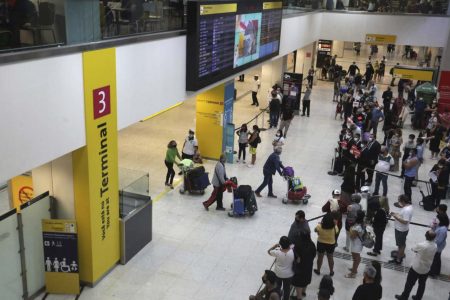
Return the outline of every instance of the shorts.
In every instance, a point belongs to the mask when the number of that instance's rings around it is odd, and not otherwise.
[[[253,155],[257,154],[256,153],[256,149],[258,149],[251,146],[249,148],[249,153]]]
[[[326,252],[328,254],[333,254],[335,249],[335,244],[327,244],[319,242],[317,242],[317,252],[321,254],[322,254]]]
[[[406,239],[409,231],[404,231],[404,232],[396,230],[395,231],[395,236],[396,244],[398,247],[402,247],[406,246]]]

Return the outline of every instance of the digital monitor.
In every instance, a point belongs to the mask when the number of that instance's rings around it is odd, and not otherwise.
[[[237,1],[188,1],[187,12],[187,67],[186,82],[187,90],[195,91],[250,67],[278,55],[279,51],[282,15],[282,1],[241,0]]]

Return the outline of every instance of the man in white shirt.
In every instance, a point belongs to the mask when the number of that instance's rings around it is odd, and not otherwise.
[[[182,159],[188,159],[192,160],[194,156],[198,149],[198,142],[194,134],[195,134],[193,130],[189,129],[188,135],[185,140],[184,143],[182,151]]]
[[[403,259],[406,246],[406,238],[408,234],[409,230],[409,224],[411,221],[413,213],[413,208],[410,201],[409,197],[405,195],[400,195],[398,198],[398,203],[401,208],[400,213],[391,212],[391,216],[395,219],[395,238],[398,249],[397,253],[397,257],[388,262],[392,263],[401,264]]]
[[[419,281],[417,291],[415,296],[411,296],[413,300],[421,300],[423,296],[425,290],[425,286],[428,275],[437,247],[435,242],[434,242],[436,235],[431,229],[425,233],[426,241],[420,243],[411,249],[416,253],[412,265],[409,271],[403,292],[401,295],[395,295],[395,298],[401,300],[405,300],[409,299],[409,295],[417,280]]]
[[[383,186],[383,196],[387,197],[388,185],[387,186],[388,175],[385,173],[388,173],[390,169],[394,164],[394,160],[392,156],[390,155],[386,146],[382,146],[381,148],[381,152],[378,157],[378,162],[375,167],[376,174],[375,181],[375,188],[373,194],[374,195],[379,195],[379,191],[380,183],[381,182]]]
[[[254,81],[252,84],[252,101],[253,101],[252,105],[260,106],[259,105],[259,101],[258,103],[257,95],[259,91],[261,84],[258,76],[256,74],[254,77]]]

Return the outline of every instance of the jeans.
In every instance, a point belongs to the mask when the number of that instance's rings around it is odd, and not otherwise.
[[[210,197],[207,201],[203,202],[203,204],[205,207],[209,207],[211,205],[216,201],[217,201],[217,208],[223,208],[223,202],[222,204],[223,196],[223,188],[222,186],[220,187],[214,187],[214,189]]]
[[[379,195],[379,191],[380,183],[381,182],[383,186],[383,191],[382,195],[385,196],[387,195],[388,189],[387,181],[388,179],[388,175],[382,174],[377,172],[375,178],[375,187],[373,195]]]
[[[172,184],[175,175],[175,171],[173,167],[173,163],[168,163],[170,162],[165,161],[165,164],[168,170],[166,176],[165,184]]]
[[[278,125],[279,116],[279,112],[270,112],[270,127],[275,127],[275,129]]]
[[[440,274],[441,270],[441,252],[436,252],[430,269],[429,274],[431,276],[437,276]]]
[[[289,300],[290,297],[291,285],[292,278],[278,278],[277,276],[277,285],[280,289],[282,285],[283,296],[281,299],[285,300]]]
[[[244,143],[239,143],[239,149],[238,158],[240,161],[241,157],[241,153],[242,155],[242,157],[245,162],[246,156],[246,145],[248,144]]]
[[[408,273],[403,293],[401,294],[402,299],[408,299],[412,289],[414,286],[417,280],[419,281],[418,286],[418,288],[416,294],[416,298],[417,300],[421,300],[423,296],[425,290],[425,286],[428,275],[429,274],[420,274],[418,273],[411,267]]]
[[[255,192],[259,194],[267,185],[268,187],[269,193],[267,194],[272,195],[273,193],[273,189],[272,184],[273,186],[273,180],[272,176],[274,176],[270,173],[264,172],[264,178],[263,183],[259,186]]]
[[[259,103],[257,97],[257,92],[252,91],[252,99],[253,103],[251,104],[258,106],[259,106]]]
[[[404,178],[404,194],[408,196],[409,200],[412,201],[412,189],[411,189],[413,182],[415,179],[415,177],[410,177],[405,175]]]
[[[303,106],[302,115],[305,115],[305,111],[308,117],[310,114],[310,104],[311,100],[303,100]]]

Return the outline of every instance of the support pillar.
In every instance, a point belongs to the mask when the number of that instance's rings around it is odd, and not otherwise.
[[[274,84],[277,83],[281,85],[282,81],[282,76],[286,70],[287,62],[287,56],[286,56],[270,61],[264,64],[263,63],[261,74],[261,87],[260,91],[258,95],[261,108],[267,107],[268,103],[268,94]]]
[[[296,69],[296,73],[308,74],[307,73],[308,71],[311,66],[313,66],[314,62],[315,48],[315,43],[312,43],[298,50],[297,51]],[[303,77],[306,78],[306,76]]]
[[[234,81],[229,81],[215,87],[196,96],[196,136],[198,140],[200,152],[203,157],[211,159],[218,160],[222,153],[226,153],[228,162],[232,163],[233,159],[234,133],[233,115],[234,93]]]

